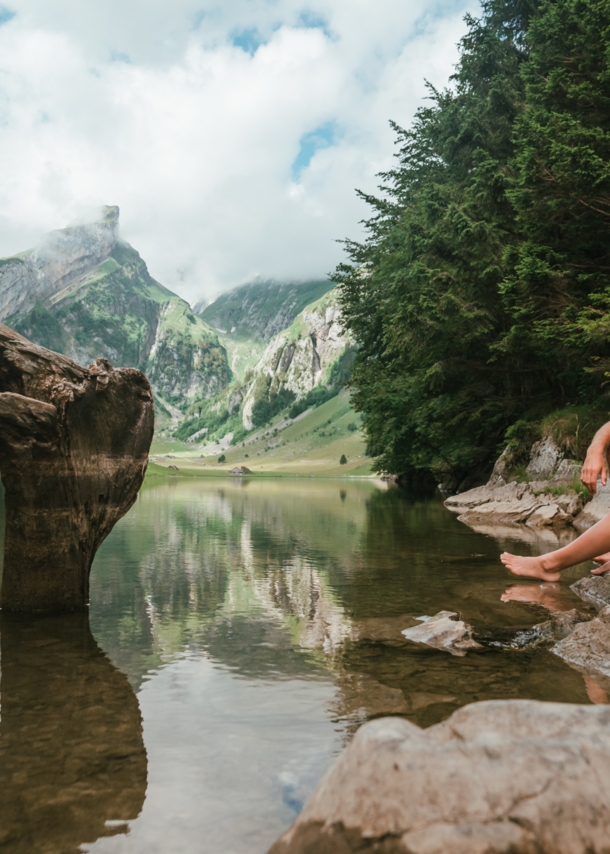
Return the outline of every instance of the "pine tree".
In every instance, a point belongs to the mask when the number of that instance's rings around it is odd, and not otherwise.
[[[533,3],[492,1],[484,4],[482,19],[468,18],[469,30],[461,44],[461,58],[448,91],[430,90],[431,105],[418,111],[412,129],[395,128],[399,140],[398,167],[383,176],[383,197],[363,196],[375,213],[367,224],[369,235],[365,243],[345,242],[352,263],[339,266],[335,278],[340,287],[344,320],[360,345],[352,374],[353,400],[365,416],[363,427],[378,470],[407,473],[423,469],[462,474],[487,465],[506,429],[520,411],[512,373],[492,349],[511,326],[499,288],[506,275],[504,260],[507,248],[518,243],[514,210],[507,196],[508,164],[514,155],[512,130],[523,101],[524,83],[519,72],[527,56],[524,40],[526,24],[534,8]]]

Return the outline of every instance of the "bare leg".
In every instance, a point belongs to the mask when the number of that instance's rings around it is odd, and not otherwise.
[[[503,553],[500,558],[503,564],[515,575],[538,578],[547,581],[557,581],[560,577],[561,570],[603,554],[610,549],[610,513],[575,540],[566,546],[556,551],[536,557],[525,557],[515,556],[508,553]],[[594,571],[597,575],[610,570],[610,566],[605,565]]]

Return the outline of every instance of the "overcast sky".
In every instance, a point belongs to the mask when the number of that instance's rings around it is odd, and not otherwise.
[[[353,190],[374,191],[377,173],[391,165],[394,147],[389,118],[407,126],[425,95],[424,78],[443,87],[457,59],[456,43],[464,32],[463,14],[478,9],[477,3],[454,0],[171,0],[8,0],[0,11],[0,255],[9,255],[35,244],[44,232],[67,225],[85,206],[119,204],[123,236],[139,250],[155,277],[193,302],[256,276],[293,279],[325,277],[343,255],[336,239],[361,236],[359,222],[368,212]]]

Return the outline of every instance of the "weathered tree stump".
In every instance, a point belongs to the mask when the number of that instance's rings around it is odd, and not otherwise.
[[[0,473],[5,489],[6,517],[4,565],[0,604],[3,609],[60,611],[84,609],[88,602],[90,569],[96,551],[115,524],[133,505],[145,474],[154,423],[153,396],[146,376],[136,369],[113,369],[108,361],[100,358],[87,368],[32,343],[0,323]]]

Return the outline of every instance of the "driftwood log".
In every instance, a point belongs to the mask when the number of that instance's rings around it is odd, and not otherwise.
[[[0,473],[5,489],[6,516],[4,566],[0,602],[2,609],[29,611],[62,611],[84,609],[88,604],[90,568],[96,551],[111,529],[133,504],[144,477],[154,425],[153,396],[146,376],[136,369],[114,369],[107,360],[99,359],[87,368],[32,343],[0,323]]]

